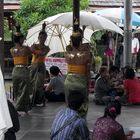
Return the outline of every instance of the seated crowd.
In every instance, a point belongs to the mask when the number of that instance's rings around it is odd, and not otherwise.
[[[108,72],[107,66],[102,66],[97,77],[96,78],[94,90],[95,99],[94,100],[97,105],[106,105],[104,111],[104,115],[98,118],[95,123],[93,127],[92,133],[91,135],[85,118],[80,115],[80,109],[84,101],[84,97],[80,90],[74,90],[70,91],[68,98],[68,103],[66,106],[66,108],[59,111],[54,120],[52,125],[51,130],[50,136],[51,140],[61,140],[59,139],[68,140],[128,140],[135,133],[132,131],[125,132],[123,127],[116,119],[121,113],[121,106],[129,104],[140,104],[140,83],[138,79],[135,75],[134,69],[127,67],[120,72],[116,66],[112,66]],[[44,85],[44,92],[45,98],[49,102],[54,102],[65,101],[64,86],[64,77],[60,70],[57,66],[52,66],[47,73],[46,81]]]
[[[121,106],[129,104],[140,104],[140,84],[139,80],[135,75],[134,69],[127,67],[120,72],[116,66],[112,66],[108,72],[107,67],[103,66],[100,69],[99,74],[96,80],[95,85],[95,100],[94,100],[97,105],[106,105],[104,111],[104,115],[98,118],[95,123],[93,127],[92,133],[91,135],[87,124],[86,117],[80,116],[80,109],[84,101],[84,96],[80,90],[71,90],[67,100],[69,101],[65,108],[58,112],[52,124],[50,136],[51,140],[132,140],[133,131],[127,131],[126,133],[123,127],[116,119],[121,113]],[[47,73],[46,82],[44,85],[44,95],[46,99],[50,102],[54,102],[65,101],[64,86],[64,78],[60,70],[57,66],[52,66]],[[11,129],[6,133],[6,138],[11,137]],[[19,128],[18,120],[17,123],[17,130],[14,130],[13,135],[15,138],[15,132],[17,132]],[[11,139],[6,139],[9,140]]]
[[[102,117],[98,118],[93,127],[92,135],[91,136],[87,125],[86,119],[81,116],[79,110],[82,105],[84,98],[83,94],[81,94],[81,91],[75,90],[72,91],[70,91],[70,93],[68,97],[68,103],[67,107],[59,111],[56,116],[54,120],[52,125],[51,130],[50,136],[51,140],[128,140],[134,134],[134,131],[129,131],[125,132],[122,125],[120,123],[116,121],[116,117],[121,114],[121,105],[119,101],[117,100],[112,101],[109,103],[107,105],[104,110],[104,114]]]
[[[109,103],[112,100],[116,99],[120,100],[120,101],[122,105],[135,104],[140,104],[140,84],[139,80],[135,75],[135,73],[133,69],[129,67],[122,69],[122,71],[118,71],[120,70],[115,66],[112,66],[109,71],[109,73],[106,66],[102,66],[100,69],[98,77],[95,82],[95,91],[94,96],[95,94],[95,98],[94,100],[97,105],[101,105]]]
[[[121,104],[123,105],[136,104],[140,104],[140,84],[139,80],[135,75],[135,74],[134,70],[130,67],[127,66],[120,71],[117,66],[114,66],[110,67],[109,72],[106,66],[102,66],[99,71],[99,74],[95,77],[94,94],[94,100],[95,104],[99,105],[103,105],[107,104],[113,100],[115,99],[120,100]],[[52,66],[47,73],[47,79],[44,85],[45,95],[45,99],[46,97],[47,101],[54,102],[61,101],[65,101],[64,86],[64,77],[61,72],[59,68],[56,66]]]

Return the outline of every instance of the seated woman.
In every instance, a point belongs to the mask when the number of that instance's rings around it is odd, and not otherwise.
[[[120,105],[119,101],[112,101],[114,102],[110,102],[105,109],[104,114],[104,116],[97,119],[97,120],[94,126],[93,131],[92,140],[127,140],[127,136],[126,138],[125,133],[122,125],[115,120],[117,116],[121,114],[121,103]],[[130,134],[132,132],[129,132],[129,136]]]
[[[124,90],[124,94],[122,98],[120,98],[120,101],[123,103],[127,103],[127,102],[131,104],[140,104],[140,83],[138,79],[138,78],[135,77],[135,73],[133,69],[131,68],[127,68],[124,74],[125,80],[123,82]]]
[[[45,95],[47,100],[49,101],[56,102],[61,101],[65,101],[64,88],[64,80],[63,76],[58,73],[61,73],[59,68],[57,66],[53,66],[51,67],[50,68],[50,81],[48,85],[45,90]]]

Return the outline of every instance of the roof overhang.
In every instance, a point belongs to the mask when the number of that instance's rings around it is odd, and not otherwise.
[[[4,11],[15,11],[19,9],[20,8],[20,4],[4,4]]]
[[[109,7],[105,6],[97,6],[89,5],[89,11],[95,12],[95,11],[104,9],[109,8],[119,8],[121,6],[107,6]],[[133,7],[133,11],[135,12],[139,12],[140,14],[140,7],[139,6],[137,7]]]

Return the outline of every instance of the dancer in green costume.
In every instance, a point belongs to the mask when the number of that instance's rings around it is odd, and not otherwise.
[[[31,52],[29,47],[25,46],[23,46],[24,37],[22,33],[20,31],[20,27],[18,24],[16,27],[17,31],[14,36],[15,47],[12,47],[10,51],[14,60],[14,66],[12,74],[13,88],[14,95],[16,102],[16,110],[20,112],[21,111],[27,113],[28,113],[29,109],[30,109],[30,105],[29,92],[30,91],[29,86],[29,68],[28,70],[29,59],[31,56]]]
[[[90,74],[90,64],[92,59],[90,58],[92,57],[90,52],[90,48],[89,44],[82,44],[83,32],[81,32],[81,29],[77,29],[79,30],[73,32],[71,38],[71,45],[70,45],[66,47],[66,51],[65,55],[66,61],[68,64],[68,72],[67,76],[65,80],[65,89],[66,101],[67,103],[67,98],[71,90],[80,90],[80,92],[84,95],[85,99],[82,106],[80,110],[79,110],[82,117],[86,117],[86,116],[88,109],[88,86]]]

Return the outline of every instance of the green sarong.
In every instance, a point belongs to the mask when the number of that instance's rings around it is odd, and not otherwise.
[[[14,67],[13,70],[12,75],[13,87],[13,91],[16,102],[16,106],[15,106],[17,111],[22,111],[27,112],[31,109],[30,102],[29,93],[30,95],[29,91],[30,93],[29,84],[29,71],[27,67],[26,66],[24,67]]]
[[[79,111],[79,112],[82,117],[86,117],[88,109],[88,88],[87,84],[88,85],[87,81],[87,77],[86,75],[72,74],[68,74],[65,80],[65,92],[66,102],[67,104],[67,100],[69,93],[70,90],[79,90],[81,93],[82,94],[84,95],[85,99],[82,106]]]
[[[32,95],[33,97],[32,102],[33,106],[35,104],[39,104],[43,103],[44,99],[44,83],[46,75],[46,71],[45,64],[43,63],[39,63],[41,64],[32,64],[30,70],[30,77],[31,83],[30,81],[31,85]]]

